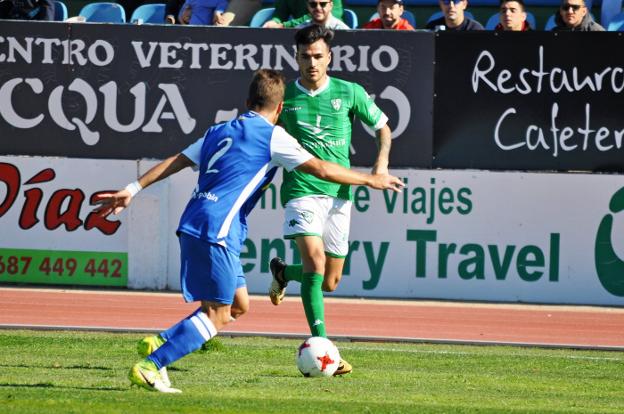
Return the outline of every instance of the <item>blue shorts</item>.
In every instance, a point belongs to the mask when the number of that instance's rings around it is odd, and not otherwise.
[[[232,253],[223,246],[205,241],[180,232],[179,239],[181,254],[181,270],[180,274],[182,291],[185,301],[189,302],[200,301],[208,301],[226,304],[232,304],[236,288],[247,286],[239,256]]]

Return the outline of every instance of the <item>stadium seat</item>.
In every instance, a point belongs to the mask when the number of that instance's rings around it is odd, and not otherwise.
[[[555,19],[555,14],[554,14],[550,16],[545,25],[544,30],[546,31],[550,31],[556,26]]]
[[[257,28],[262,27],[263,24],[272,18],[273,14],[274,14],[275,8],[264,8],[255,13],[250,22],[249,27],[255,27]]]
[[[606,26],[607,31],[616,32],[620,32],[624,31],[624,12],[621,12],[612,17],[607,27]]]
[[[601,9],[601,18],[600,22],[602,26],[606,29],[613,18],[622,11],[622,0],[602,0]]]
[[[485,30],[494,30],[496,26],[500,21],[499,17],[500,13],[496,12],[498,13],[493,14],[488,20],[485,26]],[[531,29],[535,30],[536,26],[536,21],[535,17],[532,13],[527,11],[526,13],[527,17],[526,19]]]
[[[434,13],[428,18],[427,23],[427,24],[433,20],[443,17],[443,12],[441,11],[439,11]],[[465,11],[464,13],[465,17],[475,20],[474,15],[469,11]]]
[[[152,4],[144,4],[135,9],[131,17],[130,22],[133,23],[163,24],[165,17],[165,3],[154,3]]]
[[[82,8],[79,15],[85,17],[86,22],[119,23],[125,23],[126,19],[125,10],[120,4],[108,2],[97,2],[93,3],[89,3]]]
[[[63,21],[67,19],[68,17],[68,9],[64,2],[58,0],[54,0],[54,21]]]
[[[342,19],[347,26],[348,26],[352,29],[356,29],[358,26],[358,18],[356,14],[353,10],[345,8],[343,10],[343,15]]]
[[[404,18],[409,22],[412,27],[416,28],[416,19],[415,15],[411,11],[407,10],[404,9],[402,16]],[[369,21],[373,20],[379,17],[379,15],[376,11],[369,19]]]

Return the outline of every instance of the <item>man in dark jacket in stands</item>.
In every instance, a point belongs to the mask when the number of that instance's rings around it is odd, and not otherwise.
[[[438,0],[439,6],[443,14],[443,16],[428,22],[425,28],[429,30],[446,30],[459,31],[480,30],[484,30],[483,26],[478,22],[465,16],[464,13],[468,4],[468,0]]]
[[[0,0],[0,19],[29,20],[41,20],[54,21],[54,6],[51,0]]]
[[[556,26],[551,30],[556,31],[606,31],[603,27],[594,21],[587,9],[584,0],[562,0],[558,13],[555,18]]]

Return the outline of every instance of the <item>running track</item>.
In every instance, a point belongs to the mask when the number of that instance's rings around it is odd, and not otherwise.
[[[573,306],[549,306],[447,302],[326,298],[326,321],[330,337],[337,339],[450,343],[532,345],[550,347],[595,348],[624,351],[624,308]],[[23,288],[19,287],[0,287],[0,328],[68,329],[155,332],[161,331],[190,313],[196,306],[184,303],[179,293],[148,293],[144,292]],[[274,307],[266,296],[252,296],[250,313],[224,328],[223,335],[256,335],[286,337],[304,337],[309,335],[299,298],[289,297],[279,306]]]

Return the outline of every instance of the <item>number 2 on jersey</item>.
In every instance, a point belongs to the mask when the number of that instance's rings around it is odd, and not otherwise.
[[[230,148],[233,142],[232,138],[228,137],[220,141],[217,145],[220,146],[223,144],[223,147],[213,154],[213,155],[208,162],[207,167],[205,174],[212,173],[217,173],[220,171],[217,169],[213,169],[212,167]]]

